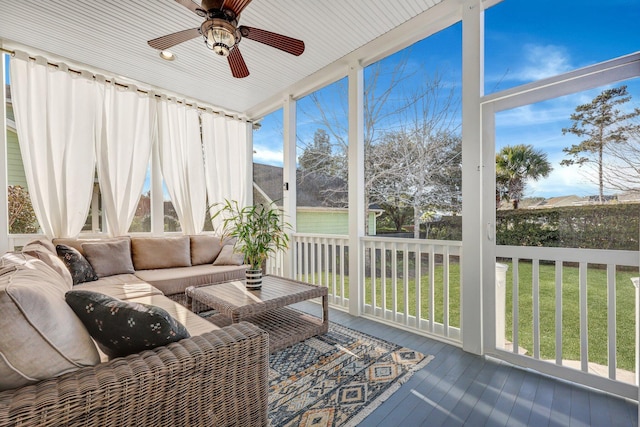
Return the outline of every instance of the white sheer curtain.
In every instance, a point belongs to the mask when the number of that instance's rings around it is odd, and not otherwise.
[[[160,160],[163,175],[167,188],[181,224],[183,234],[196,234],[202,231],[206,212],[206,193],[204,167],[202,144],[200,135],[199,114],[196,106],[188,106],[184,103],[177,103],[175,99],[167,99],[163,96],[158,103],[158,137]]]
[[[16,125],[29,193],[36,215],[44,233],[49,237],[73,237],[80,233],[87,216],[92,196],[95,166],[94,144],[96,116],[96,85],[90,73],[72,73],[64,63],[55,67],[47,65],[46,59],[39,57],[33,62],[24,52],[17,52],[10,62],[12,94]]]
[[[209,203],[213,204],[222,202],[226,199],[231,200],[236,200],[240,206],[244,206],[248,203],[247,184],[247,167],[248,163],[247,156],[250,155],[247,148],[248,123],[219,114],[212,113],[207,111],[201,115],[202,125],[202,134],[205,157],[207,190]],[[217,230],[221,224],[221,219],[217,218],[212,226]]]
[[[145,94],[138,92],[136,86],[120,87],[113,82],[108,82],[101,76],[97,76],[98,87],[102,94],[100,107],[102,119],[97,129],[96,147],[97,169],[109,234],[115,236],[127,234],[135,213],[148,168],[155,127],[155,97],[153,93]]]

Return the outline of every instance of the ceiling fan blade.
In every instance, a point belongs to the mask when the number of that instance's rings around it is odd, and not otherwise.
[[[186,41],[190,40],[199,36],[200,35],[199,28],[190,29],[184,30],[153,39],[147,42],[150,46],[156,49],[163,50],[168,49],[176,45]]]
[[[224,0],[224,2],[222,8],[225,9],[229,9],[235,12],[236,16],[240,15],[241,12],[249,5],[252,0]]]
[[[305,45],[303,41],[286,36],[261,29],[255,28],[254,27],[240,26],[239,29],[243,37],[271,46],[296,56],[300,56],[305,50]]]
[[[246,64],[237,44],[231,51],[227,57],[228,61],[233,77],[238,78],[242,78],[246,77],[250,74]]]
[[[182,5],[200,16],[204,16],[205,15],[201,12],[202,10],[201,6],[191,0],[174,0],[178,3]]]

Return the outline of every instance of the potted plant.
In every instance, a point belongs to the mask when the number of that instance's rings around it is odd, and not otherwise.
[[[235,251],[244,255],[245,262],[250,266],[246,272],[246,288],[251,289],[260,289],[262,282],[262,268],[269,256],[288,248],[289,238],[287,233],[292,227],[282,220],[282,210],[273,203],[266,205],[261,204],[244,207],[240,207],[237,201],[225,200],[224,204],[219,202],[218,209],[211,219],[222,216],[222,239],[232,238],[236,240],[234,246]]]

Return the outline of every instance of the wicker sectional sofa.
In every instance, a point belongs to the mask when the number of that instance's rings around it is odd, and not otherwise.
[[[186,236],[182,239],[158,238],[124,239],[130,247],[134,273],[119,273],[119,265],[102,265],[102,271],[118,273],[73,286],[69,272],[58,256],[51,241],[40,239],[26,245],[21,253],[8,253],[0,258],[0,420],[0,426],[234,426],[258,426],[267,425],[268,333],[246,322],[220,328],[198,316],[165,295],[179,293],[188,286],[242,277],[244,266],[202,264],[187,266],[184,251],[185,237],[189,243],[189,264],[194,256],[203,256],[202,260],[210,261],[205,240]],[[162,308],[185,327],[191,337],[169,344],[110,360],[99,350],[78,318],[65,302],[65,293],[72,289],[94,291],[126,301],[147,304]],[[74,245],[82,249],[85,241],[53,241],[57,244]],[[176,262],[175,253],[182,249],[182,261]],[[202,245],[190,246],[195,239]],[[141,266],[158,267],[137,269]]]

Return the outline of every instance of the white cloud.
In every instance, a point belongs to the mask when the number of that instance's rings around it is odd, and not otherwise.
[[[570,58],[564,47],[553,45],[540,45],[528,44],[523,47],[525,57],[523,67],[514,73],[516,78],[523,81],[533,81],[538,80],[566,72],[574,68],[570,62]]]
[[[525,193],[525,197],[550,197],[574,195],[581,197],[597,194],[598,190],[596,185],[585,178],[584,175],[577,166],[561,166],[557,163],[553,165],[554,169],[548,177],[535,182],[531,181],[527,182]]]
[[[254,148],[253,161],[257,163],[272,165],[277,166],[282,166],[283,164],[284,155],[283,150],[274,150],[270,148],[259,145],[255,145]]]

